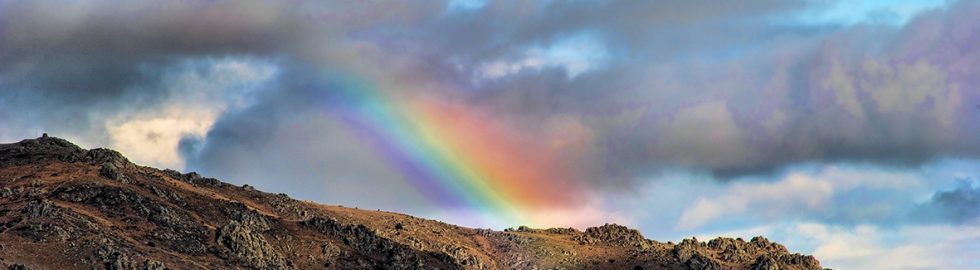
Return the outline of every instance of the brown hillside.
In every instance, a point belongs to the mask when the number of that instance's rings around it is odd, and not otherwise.
[[[583,232],[573,229],[519,229],[500,231],[466,228],[395,213],[320,205],[292,199],[285,195],[260,192],[248,186],[236,186],[198,175],[134,165],[117,152],[105,149],[84,150],[65,140],[46,136],[0,146],[0,266],[12,269],[421,269],[821,269],[815,257],[789,253],[785,247],[760,237],[750,240],[719,238],[704,243],[691,238],[676,244],[647,240],[635,230],[612,224],[590,228]]]

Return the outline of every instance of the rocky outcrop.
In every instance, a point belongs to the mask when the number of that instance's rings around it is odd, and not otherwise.
[[[762,255],[757,258],[755,263],[753,263],[751,270],[779,270],[779,265],[777,261],[768,255]]]
[[[452,248],[444,248],[444,253],[438,253],[420,252],[390,239],[379,236],[375,231],[363,225],[342,224],[334,218],[313,217],[302,222],[302,226],[315,230],[322,233],[339,237],[343,245],[348,246],[362,255],[366,255],[368,263],[387,269],[423,269],[427,268],[440,269],[464,269],[463,265],[468,259],[462,254],[454,253]],[[356,268],[360,262],[340,259],[337,263],[345,268]],[[476,265],[470,261],[469,265]]]
[[[723,238],[717,238],[706,242],[700,242],[695,238],[685,239],[673,247],[672,254],[677,261],[686,262],[690,265],[692,259],[695,266],[704,266],[707,260],[718,260],[714,265],[723,262],[728,263],[751,262],[751,270],[764,270],[783,269],[783,267],[793,267],[790,269],[821,269],[817,260],[811,256],[796,254],[790,254],[784,246],[774,243],[763,237],[759,236],[753,238],[748,242],[741,239]],[[713,259],[708,257],[709,254],[717,254]]]
[[[149,260],[145,261],[141,269],[144,270],[164,270],[168,269],[165,263],[153,260]]]
[[[135,266],[133,262],[127,254],[118,251],[114,251],[108,254],[108,260],[106,263],[106,269],[111,270],[122,270],[135,269]]]
[[[615,224],[606,224],[602,226],[587,228],[583,234],[574,237],[573,239],[584,245],[589,244],[599,244],[599,243],[625,247],[633,247],[643,249],[647,249],[654,245],[652,241],[645,238],[636,230],[627,228],[627,227]]]
[[[204,177],[197,173],[198,172],[181,173],[177,171],[169,169],[161,171],[166,175],[172,178],[196,185],[200,185],[210,187],[220,187],[224,185],[224,183],[214,178]]]
[[[720,269],[719,264],[714,260],[706,256],[702,255],[698,253],[694,253],[688,260],[686,260],[685,264],[689,269],[694,270],[715,270]]]
[[[545,229],[545,232],[555,234],[573,235],[574,234],[580,233],[579,231],[573,228],[567,227],[569,228],[551,228]]]
[[[56,216],[59,207],[55,205],[50,201],[45,199],[36,199],[29,202],[23,210],[24,216],[28,218],[36,218]]]
[[[696,255],[708,252],[705,244],[699,241],[695,238],[690,239],[685,239],[681,242],[674,246],[671,252],[674,258],[678,261],[682,262],[686,262]]]
[[[135,166],[119,152],[113,150],[100,148],[88,150],[83,149],[68,141],[60,138],[44,136],[40,138],[23,140],[17,143],[11,144],[0,145],[0,167],[16,166],[41,162],[47,160],[56,160],[69,163],[81,162],[100,165],[107,164],[111,164],[117,168],[130,168]]]
[[[125,183],[130,183],[129,179],[112,163],[105,163],[101,168],[98,175],[105,177],[109,179],[116,180]]]
[[[236,221],[232,221],[221,228],[216,232],[216,242],[227,249],[228,253],[233,259],[242,263],[247,266],[257,269],[287,269],[286,263],[282,256],[268,243],[263,235],[253,231],[248,227]]]
[[[783,253],[787,252],[786,248],[781,245],[772,243],[762,237],[754,237],[750,242],[746,242],[740,238],[739,239],[725,238],[719,238],[711,240],[707,243],[707,247],[713,250],[720,250],[719,256],[722,261],[743,261],[755,259],[755,254],[764,253]]]
[[[253,231],[260,232],[269,230],[272,222],[272,218],[259,213],[253,209],[250,208],[243,203],[235,201],[230,203],[229,205],[221,208],[221,210],[229,219],[237,222]]]
[[[77,161],[95,164],[107,164],[119,168],[127,168],[135,166],[132,163],[120,153],[111,149],[98,148],[84,151],[84,154],[76,156]]]
[[[0,145],[0,167],[18,166],[28,164],[35,164],[45,160],[58,160],[68,162],[73,162],[77,161],[77,157],[85,155],[86,151],[68,141],[63,139],[45,136],[37,139],[28,139],[12,144]]]
[[[80,185],[67,185],[52,192],[54,196],[62,200],[90,205],[107,213],[108,217],[123,220],[138,218],[145,219],[154,225],[148,237],[179,252],[194,255],[204,254],[207,250],[206,245],[208,230],[193,220],[185,210],[176,209],[144,196],[134,191],[112,186]]]

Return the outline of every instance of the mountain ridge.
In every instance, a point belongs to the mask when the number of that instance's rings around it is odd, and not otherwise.
[[[759,236],[750,240],[719,238],[704,242],[691,238],[676,244],[645,239],[637,230],[614,224],[592,227],[582,231],[571,228],[532,229],[525,226],[499,231],[463,227],[397,213],[324,205],[292,199],[286,195],[261,192],[248,185],[237,186],[191,172],[185,173],[136,165],[114,150],[98,148],[87,151],[68,141],[46,135],[0,146],[0,266],[14,269],[419,269],[822,269],[814,256],[791,253],[783,246]]]

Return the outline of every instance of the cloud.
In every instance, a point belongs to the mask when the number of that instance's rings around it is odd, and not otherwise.
[[[672,3],[634,5],[618,2],[601,4],[555,4],[545,11],[536,6],[491,5],[464,18],[452,17],[410,32],[393,43],[428,41],[423,48],[437,48],[441,53],[430,56],[426,50],[415,51],[429,62],[450,62],[449,76],[459,78],[508,78],[504,80],[483,80],[474,86],[461,81],[469,101],[491,107],[509,121],[527,125],[555,115],[580,117],[597,135],[594,157],[582,163],[603,163],[604,171],[596,174],[605,187],[615,186],[649,173],[680,166],[706,171],[722,178],[777,172],[784,167],[807,162],[872,162],[890,166],[917,166],[945,157],[975,157],[980,143],[969,131],[977,129],[970,105],[980,98],[966,89],[976,88],[966,63],[977,56],[966,31],[972,22],[965,20],[979,8],[965,1],[950,9],[919,9],[903,27],[862,24],[840,27],[814,27],[774,23],[770,19],[813,7],[789,2],[764,8],[705,7],[695,3],[673,9]],[[601,68],[566,77],[567,68],[525,54],[529,45],[554,43],[571,33],[598,32],[608,53]],[[640,25],[629,11],[644,10],[654,12],[660,8],[696,17],[697,23],[664,14]],[[718,116],[720,126],[706,125],[702,119],[684,116],[695,110],[710,106],[723,107],[727,116]],[[614,19],[602,22],[590,20],[593,11]],[[477,17],[496,22],[496,29],[472,20]],[[431,33],[458,33],[468,38],[449,38]],[[565,23],[559,16],[577,18],[574,22]],[[961,36],[942,43],[944,35]],[[513,15],[527,20],[497,19]],[[468,33],[495,33],[471,38]],[[736,36],[759,36],[764,38],[748,40]],[[750,13],[759,20],[747,19],[742,12]],[[706,39],[698,40],[688,33],[695,32]],[[724,134],[725,143],[712,143]],[[683,143],[664,143],[682,138]],[[962,58],[949,57],[950,51]]]
[[[185,137],[204,137],[218,116],[229,110],[238,110],[253,104],[252,97],[275,75],[275,68],[268,63],[231,58],[186,61],[164,72],[162,81],[167,83],[156,87],[166,88],[169,95],[158,105],[136,109],[130,113],[105,120],[106,130],[109,136],[111,147],[146,165],[161,167],[183,169],[184,161],[178,154],[178,141]]]
[[[348,53],[331,54],[331,43],[340,48],[348,44],[326,42],[357,28],[362,21],[343,16],[362,16],[376,22],[406,19],[432,6],[424,5],[392,5],[386,8],[390,13],[376,11],[376,2],[360,1],[356,3],[312,5],[300,4],[278,5],[260,1],[188,1],[161,3],[122,3],[98,0],[60,2],[0,1],[0,48],[0,88],[4,89],[0,97],[9,101],[2,115],[4,124],[17,128],[5,129],[1,137],[12,140],[35,135],[33,130],[42,130],[52,134],[70,138],[88,146],[112,146],[103,122],[109,118],[133,113],[139,108],[153,107],[174,101],[169,97],[187,94],[195,89],[176,91],[166,86],[173,77],[166,77],[173,69],[188,68],[187,61],[227,57],[273,61],[279,58],[335,58]],[[23,110],[30,113],[9,114]],[[325,15],[332,20],[323,21]]]
[[[655,158],[661,160],[675,160],[678,166],[690,166],[694,167],[709,166],[725,166],[737,159],[749,161],[757,158],[755,153],[746,144],[746,138],[744,133],[734,121],[727,105],[723,102],[710,102],[684,108],[677,112],[671,117],[659,122],[655,128],[658,132],[655,137],[656,143],[651,147],[651,151],[657,153]]]
[[[448,4],[448,9],[452,11],[453,10],[464,10],[462,11],[470,10],[474,10],[482,8],[488,3],[484,0],[450,0]]]
[[[796,20],[801,23],[812,24],[852,25],[860,23],[870,23],[900,26],[906,23],[920,13],[927,10],[943,8],[947,1],[941,0],[907,0],[903,1],[861,1],[857,2],[847,1],[823,1],[821,7],[805,11]]]
[[[794,1],[751,1],[733,5],[696,1],[659,1],[654,3],[553,1],[535,4],[466,2],[396,5],[379,12],[374,2],[271,5],[263,2],[194,2],[120,5],[109,11],[104,1],[78,1],[57,10],[44,3],[4,2],[2,73],[5,100],[16,99],[7,110],[20,110],[31,104],[33,114],[9,120],[28,130],[44,127],[55,133],[83,134],[85,144],[112,144],[105,129],[91,129],[106,118],[155,104],[175,102],[168,98],[180,94],[167,87],[153,87],[169,83],[160,73],[189,59],[229,56],[273,61],[284,69],[304,68],[347,72],[400,87],[385,88],[388,95],[411,96],[413,91],[488,109],[513,126],[530,127],[546,119],[577,118],[595,137],[589,151],[579,162],[596,170],[585,172],[602,186],[620,186],[648,173],[679,166],[707,171],[724,178],[775,171],[786,166],[813,161],[869,161],[887,164],[916,165],[946,156],[974,156],[980,152],[980,143],[969,131],[978,129],[970,104],[977,99],[969,60],[977,57],[966,30],[975,23],[966,19],[979,8],[966,2],[947,10],[925,11],[900,28],[878,28],[872,25],[827,28],[781,23],[776,18],[821,6]],[[301,75],[282,73],[281,80],[304,80]],[[80,119],[65,121],[57,115],[77,115]],[[467,11],[443,12],[464,7]]]
[[[980,266],[980,261],[976,260],[978,254],[972,243],[980,239],[980,228],[973,226],[917,226],[898,229],[889,229],[867,225],[852,227],[827,225],[816,223],[802,223],[791,226],[787,233],[804,236],[806,242],[814,246],[813,255],[819,258],[823,266],[844,269],[915,269],[970,268]]]
[[[980,216],[980,187],[974,183],[969,181],[960,181],[957,187],[950,190],[940,190],[935,192],[929,201],[917,206],[911,214],[917,219],[928,222],[978,223]]]
[[[542,48],[537,46],[526,49],[522,56],[517,59],[509,61],[501,60],[495,60],[481,64],[477,71],[480,79],[498,79],[505,76],[518,73],[525,69],[538,70],[548,67],[563,68],[568,78],[573,78],[585,72],[599,68],[603,65],[608,53],[602,41],[593,35],[585,33],[581,33],[565,37],[546,47]]]
[[[808,211],[817,209],[829,199],[833,193],[833,187],[828,182],[816,180],[804,175],[790,175],[783,180],[774,184],[734,184],[725,195],[709,199],[701,197],[694,206],[685,211],[678,222],[677,227],[684,229],[692,229],[718,218],[726,216],[743,214],[750,209],[758,209],[763,211],[774,212],[781,216],[790,211]]]
[[[14,139],[35,135],[24,131],[42,130],[51,134],[71,138],[86,146],[112,146],[105,121],[121,115],[138,114],[143,108],[171,107],[172,97],[208,89],[176,89],[168,87],[176,77],[169,76],[181,68],[195,69],[186,62],[235,55],[248,57],[274,51],[272,42],[291,24],[277,15],[277,10],[244,3],[220,6],[203,2],[165,3],[112,3],[105,1],[40,2],[20,1],[0,1],[0,17],[4,18],[0,30],[0,88],[5,89],[0,95],[10,103],[2,109],[9,112],[24,111],[30,112],[6,116],[3,123],[15,126],[0,137]]]
[[[214,117],[202,116],[188,116],[173,118],[168,117],[145,120],[135,120],[108,127],[108,131],[113,145],[118,151],[123,151],[128,154],[130,158],[143,161],[146,165],[170,168],[183,168],[182,159],[178,156],[176,146],[182,137],[190,135],[203,136],[210,127]]]
[[[911,207],[915,202],[903,194],[921,186],[922,178],[912,173],[879,169],[828,166],[813,170],[796,168],[792,172],[768,182],[739,181],[722,186],[720,190],[713,190],[702,188],[689,188],[693,190],[702,190],[702,194],[681,213],[675,226],[679,230],[692,230],[711,223],[731,224],[744,223],[748,220],[788,221],[792,220],[809,221],[816,220],[828,223],[856,224],[865,223],[901,225],[910,222],[904,218],[910,211],[904,207]]]

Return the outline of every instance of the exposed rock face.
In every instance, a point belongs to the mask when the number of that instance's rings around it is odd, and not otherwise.
[[[13,144],[8,144],[0,146],[0,167],[16,166],[28,164],[36,164],[46,160],[59,160],[67,162],[75,162],[85,155],[86,151],[66,140],[52,137],[43,137],[36,139],[29,139]]]
[[[129,179],[123,174],[119,170],[113,163],[107,163],[101,166],[100,175],[109,179],[116,180],[124,183],[128,183]]]
[[[653,242],[645,238],[636,230],[628,228],[624,226],[613,224],[606,224],[599,227],[593,227],[589,228],[581,235],[574,237],[580,244],[591,244],[602,243],[625,247],[634,247],[644,249],[650,248],[653,244]]]
[[[8,267],[9,270],[30,270],[30,268],[24,265],[20,264],[13,264]]]
[[[135,268],[133,263],[127,255],[123,253],[116,251],[118,252],[112,252],[109,256],[109,260],[106,264],[106,269],[113,270],[122,270],[133,269]]]
[[[217,232],[217,242],[227,248],[235,259],[243,262],[248,266],[259,269],[283,269],[287,268],[283,258],[266,240],[264,236],[235,221],[231,221],[230,223],[220,228]]]
[[[647,240],[638,231],[610,223],[581,231],[571,228],[534,229],[524,226],[503,231],[465,228],[393,213],[318,205],[292,199],[285,195],[264,193],[249,186],[238,187],[196,174],[142,167],[131,163],[119,153],[108,149],[85,150],[59,138],[45,137],[0,146],[0,268],[15,269],[447,269],[749,269],[769,270],[822,269],[814,257],[789,253],[783,246],[758,237],[746,242],[740,239],[717,238],[706,243],[689,238],[676,245]]]
[[[253,231],[262,232],[269,230],[272,225],[272,217],[268,217],[247,206],[243,203],[236,201],[230,203],[228,206],[221,208],[221,211],[230,219],[239,223],[243,226]]]
[[[710,258],[705,256],[698,253],[694,253],[688,260],[687,259],[685,264],[689,269],[696,270],[715,270],[719,269],[719,264]]]
[[[85,150],[83,155],[72,157],[72,159],[77,159],[78,161],[96,164],[105,164],[112,165],[119,168],[125,168],[134,166],[120,153],[109,149],[98,148],[86,151]]]
[[[419,252],[409,247],[378,235],[376,231],[362,225],[342,224],[335,219],[314,217],[300,223],[304,226],[322,233],[339,237],[343,246],[349,247],[366,257],[365,261],[377,266],[388,269],[423,269],[427,267],[435,267],[439,269],[464,269],[460,262],[459,254],[446,253],[440,254]],[[360,263],[347,260],[341,260],[337,262],[339,266],[354,267]]]
[[[755,237],[748,242],[741,239],[723,238],[717,238],[706,242],[700,242],[696,238],[686,239],[673,247],[672,254],[677,261],[688,262],[688,266],[692,268],[699,267],[712,267],[716,269],[723,264],[743,264],[747,262],[752,262],[749,268],[754,270],[803,269],[821,269],[817,260],[811,256],[796,254],[790,254],[784,246],[774,243],[763,237]],[[709,257],[710,254],[718,254],[713,257]]]
[[[182,173],[171,169],[167,169],[162,172],[172,178],[181,180],[185,182],[197,185],[202,185],[210,187],[218,187],[224,184],[218,180],[214,178],[203,177],[196,172]]]
[[[91,185],[79,185],[59,188],[53,192],[56,198],[70,202],[81,203],[96,207],[107,214],[110,218],[133,219],[142,219],[151,225],[146,228],[150,230],[148,237],[181,253],[193,255],[205,254],[208,231],[203,225],[192,220],[189,214],[182,210],[172,208],[155,200],[148,198],[137,192],[116,187]]]
[[[767,255],[757,257],[756,262],[752,266],[752,270],[779,270],[779,265],[777,261]]]
[[[144,270],[163,270],[167,269],[166,264],[158,261],[151,260],[147,260],[144,264],[142,268]]]
[[[31,200],[23,210],[24,215],[28,218],[37,218],[44,217],[55,216],[58,207],[56,206],[48,200],[45,199]]]
[[[685,262],[690,260],[694,255],[701,253],[706,253],[707,251],[706,245],[695,238],[685,239],[680,243],[674,246],[672,250],[673,256],[679,261]]]

